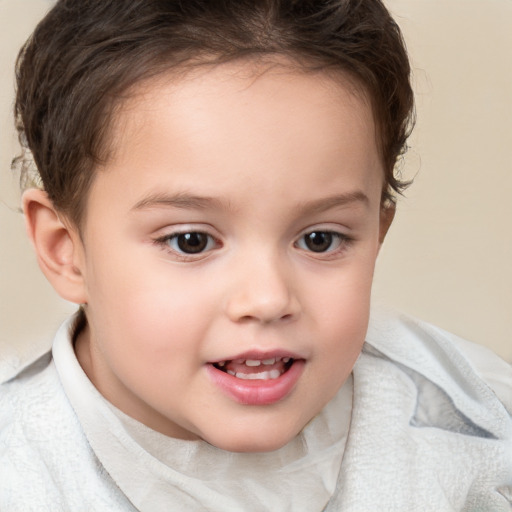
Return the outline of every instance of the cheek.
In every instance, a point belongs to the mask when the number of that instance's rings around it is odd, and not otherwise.
[[[169,389],[177,389],[182,382],[188,382],[191,371],[202,364],[201,349],[207,326],[203,317],[199,318],[198,311],[205,311],[190,294],[182,294],[171,288],[153,286],[154,282],[149,280],[128,285],[121,280],[118,287],[105,289],[99,302],[101,310],[96,310],[92,316],[94,320],[94,333],[103,358],[112,373],[129,388],[146,397],[146,402],[167,403]],[[109,284],[115,284],[115,278]]]
[[[333,331],[354,331],[355,334],[366,328],[369,312],[375,258],[355,258],[335,272],[323,276],[316,286],[310,286],[309,294],[313,299],[310,306],[315,308],[322,323],[330,325]]]
[[[147,258],[143,252],[139,255],[134,251],[127,251],[128,257],[122,258],[113,247],[108,260],[89,269],[88,282],[90,301],[90,316],[94,323],[94,331],[98,339],[109,339],[109,349],[113,354],[117,350],[129,351],[136,358],[158,360],[171,353],[175,357],[197,343],[201,336],[204,324],[201,320],[209,315],[211,307],[218,302],[212,296],[213,292],[207,280],[191,280],[189,275],[180,268],[175,268],[163,259],[155,258]]]
[[[314,302],[317,313],[315,329],[322,334],[323,343],[319,345],[320,355],[325,371],[326,383],[330,383],[334,386],[342,383],[350,372],[361,350],[365,339],[368,326],[370,305],[373,266],[368,259],[368,264],[354,265],[350,272],[341,272],[337,278],[330,280],[328,286],[324,287],[323,293],[318,294]]]
[[[127,286],[122,282],[118,289],[119,293],[114,293],[113,289],[104,293],[102,302],[107,303],[105,310],[109,311],[109,315],[103,317],[104,324],[109,328],[109,339],[120,338],[120,332],[124,333],[122,342],[125,346],[129,344],[136,353],[143,352],[147,354],[148,348],[155,356],[170,351],[176,352],[185,349],[199,337],[203,324],[199,315],[207,315],[207,308],[204,297],[187,292],[183,293],[179,288],[179,284],[175,282],[173,287],[168,287],[163,283],[154,283],[146,281],[142,283],[132,283]]]

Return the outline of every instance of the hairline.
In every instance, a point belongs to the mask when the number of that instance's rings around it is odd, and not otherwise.
[[[299,54],[295,55],[288,52],[273,52],[249,54],[242,56],[217,55],[203,52],[176,64],[171,63],[156,65],[146,73],[125,86],[107,106],[107,123],[103,126],[104,136],[98,152],[101,161],[90,166],[91,177],[88,186],[81,198],[81,205],[78,218],[74,219],[68,212],[61,212],[81,234],[85,228],[87,215],[87,205],[90,192],[97,176],[114,157],[120,137],[116,136],[116,125],[125,112],[125,108],[139,96],[145,94],[149,89],[164,83],[179,83],[202,71],[207,72],[227,64],[252,63],[250,74],[257,80],[268,72],[280,69],[287,73],[296,73],[315,74],[334,84],[340,85],[356,99],[363,102],[369,107],[375,129],[375,140],[383,173],[383,193],[388,187],[378,120],[371,95],[363,81],[352,72],[332,64],[322,63],[320,59],[308,58]],[[157,72],[154,68],[161,68]]]

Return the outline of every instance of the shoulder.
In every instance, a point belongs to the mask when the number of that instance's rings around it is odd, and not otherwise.
[[[50,351],[0,384],[0,483],[0,509],[5,510],[25,512],[32,510],[40,512],[50,511],[79,510],[86,504],[96,510],[132,510],[104,470],[92,451],[86,439],[81,426],[64,392]]]
[[[63,395],[51,357],[49,352],[24,369],[17,375],[0,385],[0,481],[7,485],[0,486],[0,508],[5,507],[9,510],[22,510],[25,506],[29,511],[32,503],[36,503],[37,495],[47,497],[41,500],[41,510],[45,510],[45,502],[54,503],[57,511],[62,509],[58,475],[70,454],[79,451],[81,441],[76,423]]]
[[[5,438],[14,439],[15,435],[21,435],[23,426],[24,435],[32,436],[30,429],[32,424],[41,422],[44,426],[46,419],[50,419],[54,414],[54,406],[58,396],[58,380],[52,364],[51,353],[48,352],[37,359],[0,384],[0,432],[2,441],[2,449],[6,448]]]
[[[406,373],[418,376],[443,390],[461,409],[469,411],[475,403],[493,410],[507,416],[512,415],[512,366],[504,361],[487,348],[465,340],[436,326],[402,314],[386,315],[377,312],[372,318],[366,340],[365,353],[388,360],[398,366]],[[414,377],[417,382],[419,377]]]
[[[505,399],[512,391],[509,366],[484,349],[479,349],[436,327],[404,316],[382,316],[372,318],[365,345],[353,371],[354,389],[351,429],[341,474],[344,499],[359,504],[357,510],[369,510],[378,502],[382,511],[403,510],[509,510],[512,503],[512,418]]]
[[[73,412],[68,403],[53,362],[52,355],[50,351],[41,356],[31,363],[19,369],[17,373],[0,383],[0,432],[3,449],[13,445],[5,442],[6,439],[13,441],[19,437],[23,437],[30,444],[37,446],[68,430],[73,422]],[[55,428],[59,424],[58,435]]]
[[[0,479],[4,484],[0,489],[0,505],[10,510],[16,510],[25,505],[30,511],[30,502],[36,498],[31,492],[40,493],[54,501],[58,511],[59,495],[58,490],[51,479],[50,472],[55,461],[52,455],[53,446],[59,445],[55,428],[56,417],[63,417],[58,396],[60,391],[56,382],[56,375],[51,363],[51,354],[45,355],[5,382],[0,385]],[[23,506],[20,502],[24,484],[27,493],[23,499]]]

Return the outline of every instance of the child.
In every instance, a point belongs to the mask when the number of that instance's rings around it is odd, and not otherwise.
[[[510,368],[485,352],[497,374],[486,383],[474,348],[431,326],[404,318],[369,321],[370,291],[375,260],[395,213],[394,195],[406,186],[392,171],[409,134],[413,104],[408,61],[399,30],[379,0],[226,0],[222,1],[132,0],[59,0],[21,52],[18,64],[17,125],[28,152],[22,164],[26,181],[32,153],[43,187],[27,188],[22,199],[27,225],[42,270],[60,296],[81,306],[57,333],[52,351],[5,381],[0,396],[0,509],[12,511],[125,511],[132,510],[285,511],[506,511],[512,504],[512,437]]]

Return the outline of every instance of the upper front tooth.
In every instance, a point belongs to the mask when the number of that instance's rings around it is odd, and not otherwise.
[[[264,365],[273,365],[276,361],[276,359],[275,358],[271,358],[269,359],[265,359],[262,361]]]
[[[249,359],[245,361],[245,363],[246,365],[252,367],[256,367],[261,365],[261,361],[259,360],[249,360]]]

